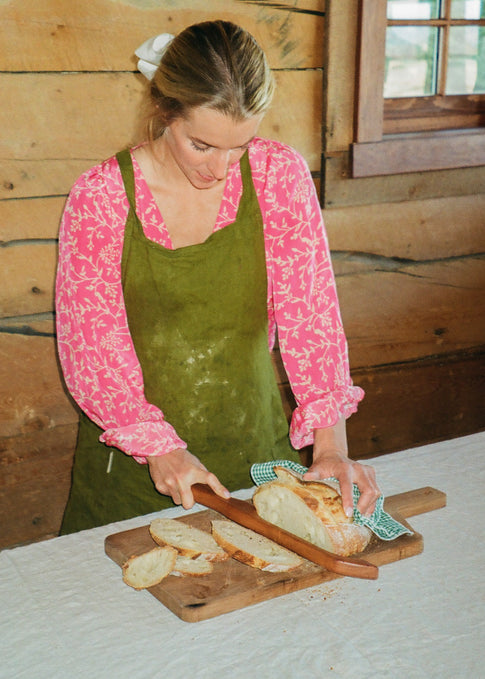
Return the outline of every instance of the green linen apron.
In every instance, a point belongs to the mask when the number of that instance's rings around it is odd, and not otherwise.
[[[252,463],[284,458],[299,461],[299,456],[289,443],[288,428],[268,348],[267,279],[262,218],[254,187],[247,152],[241,160],[243,191],[235,222],[214,233],[203,243],[172,250],[148,239],[136,214],[133,166],[129,150],[117,155],[130,207],[125,227],[121,272],[124,298],[130,331],[142,370],[146,399],[160,408],[193,454],[231,490],[251,486],[249,470]],[[81,416],[71,492],[61,532],[66,533],[156,511],[173,505],[171,499],[158,493],[151,480],[147,465],[140,465],[119,450],[98,442],[102,430],[85,416]]]

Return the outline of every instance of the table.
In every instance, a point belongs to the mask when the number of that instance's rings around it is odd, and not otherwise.
[[[199,623],[184,623],[147,592],[137,592],[122,583],[120,568],[104,554],[104,538],[111,533],[148,524],[154,514],[39,543],[0,552],[0,678],[5,679],[148,679],[190,677],[197,679],[274,679],[354,678],[363,679],[463,679],[483,677],[485,631],[484,540],[485,432],[407,450],[371,460],[385,495],[429,485],[448,493],[448,507],[409,519],[412,526],[425,537],[423,554],[381,567],[378,581],[339,579]],[[163,511],[164,516],[176,516],[184,511],[179,508]],[[246,498],[252,493],[246,489],[234,495]]]

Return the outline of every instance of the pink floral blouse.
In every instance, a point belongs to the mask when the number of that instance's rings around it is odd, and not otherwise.
[[[116,158],[111,158],[81,175],[71,190],[63,215],[60,232],[56,296],[58,351],[67,387],[82,410],[104,430],[100,440],[123,451],[140,462],[146,462],[146,457],[163,454],[186,445],[159,409],[145,399],[142,375],[128,327],[120,276],[124,228],[129,207]],[[334,279],[321,212],[308,166],[295,151],[279,143],[258,138],[250,144],[249,155],[253,179],[263,218],[268,281],[269,351],[273,348],[277,329],[282,358],[297,404],[290,426],[290,438],[294,447],[299,449],[313,442],[313,429],[331,426],[342,416],[347,417],[354,412],[364,392],[353,385],[349,373],[347,345],[341,321]],[[134,159],[137,212],[147,237],[167,248],[172,248],[167,228],[137,163]],[[214,231],[234,222],[242,189],[240,169],[238,162],[230,170]]]

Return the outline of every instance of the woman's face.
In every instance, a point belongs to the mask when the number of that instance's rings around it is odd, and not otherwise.
[[[167,146],[173,160],[192,186],[198,189],[206,189],[214,187],[224,181],[231,165],[239,161],[256,133],[263,115],[256,116],[237,122],[231,117],[209,108],[197,107],[190,110],[186,117],[176,119],[165,130],[162,139]]]

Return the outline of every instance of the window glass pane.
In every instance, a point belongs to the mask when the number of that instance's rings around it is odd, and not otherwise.
[[[427,27],[400,26],[396,27],[388,27],[386,33],[386,52],[384,96],[388,98],[401,97],[425,96],[434,94],[436,89],[436,61],[438,29],[434,27]]]
[[[411,19],[425,20],[439,17],[439,0],[388,0],[387,5],[387,18],[394,20],[407,20]]]
[[[475,26],[459,26],[450,28],[449,53],[446,88],[446,95],[460,94],[485,93],[485,27]]]
[[[485,18],[485,0],[451,0],[451,18],[456,19],[466,19],[473,20]]]

